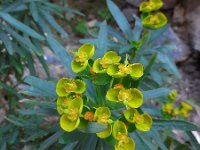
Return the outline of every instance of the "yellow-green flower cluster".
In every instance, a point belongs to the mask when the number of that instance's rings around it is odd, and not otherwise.
[[[142,13],[142,24],[146,27],[152,29],[157,29],[162,27],[167,23],[167,19],[165,15],[161,12],[157,11],[163,6],[163,4],[162,0],[151,0],[143,2],[140,5],[140,10]]]
[[[86,88],[86,85],[84,81],[77,79],[61,78],[57,83],[56,88],[56,92],[58,96],[57,103],[57,108],[58,112],[61,116],[60,121],[60,125],[63,130],[70,132],[76,129],[79,126],[80,120],[79,116],[80,117],[83,107],[83,102],[81,94],[85,92]]]
[[[177,97],[177,92],[176,90],[172,90],[172,92],[168,95],[168,99],[167,103],[162,106],[162,109],[163,113],[171,117],[174,116],[182,116],[186,118],[189,116],[189,111],[190,111],[194,108],[191,105],[186,102],[183,101],[181,102],[179,107],[175,107],[175,101]]]
[[[78,76],[78,78],[76,79],[63,78],[58,81],[56,87],[56,92],[58,96],[57,103],[57,112],[61,115],[60,120],[60,125],[63,130],[70,132],[83,127],[85,123],[95,122],[103,125],[107,128],[106,129],[95,134],[100,138],[105,139],[111,136],[116,140],[115,146],[115,150],[134,149],[135,145],[134,140],[128,136],[128,131],[129,127],[132,129],[142,131],[142,132],[150,130],[152,125],[152,120],[151,116],[146,113],[143,113],[139,107],[141,107],[143,103],[143,93],[138,89],[130,86],[124,86],[122,80],[128,78],[134,82],[138,79],[142,77],[143,73],[143,68],[142,64],[138,63],[130,64],[127,59],[122,64],[121,58],[116,52],[112,51],[107,51],[102,58],[98,58],[95,60],[92,59],[95,51],[94,45],[90,44],[84,44],[74,53],[75,57],[71,63],[72,70],[76,73],[84,72],[80,75],[81,75],[88,71],[82,72],[87,68],[90,69],[91,76],[89,75],[90,78],[99,74],[105,74],[112,77],[109,77],[110,84],[109,88],[106,92],[106,101],[101,104],[101,106],[95,106],[83,104],[83,96],[86,97],[87,96],[83,95],[86,90],[86,83],[80,78],[83,76]],[[118,118],[113,119],[108,102],[115,103],[120,103],[124,105],[124,111],[122,115]],[[123,118],[123,121],[120,119]]]

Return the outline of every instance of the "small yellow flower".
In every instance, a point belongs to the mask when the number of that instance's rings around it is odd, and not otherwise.
[[[132,109],[130,108],[126,110],[125,109],[124,115],[127,121],[131,123],[134,123],[136,128],[140,131],[149,131],[152,125],[152,120],[151,116],[146,113],[142,114],[140,114],[136,109]]]
[[[111,135],[112,131],[112,127],[111,124],[112,120],[110,119],[111,113],[108,107],[100,107],[96,109],[94,117],[97,122],[101,124],[105,125],[108,127],[103,131],[95,134],[99,137],[102,138],[106,138]]]
[[[172,114],[174,106],[174,104],[172,103],[166,103],[166,104],[162,106],[162,111],[168,114]]]

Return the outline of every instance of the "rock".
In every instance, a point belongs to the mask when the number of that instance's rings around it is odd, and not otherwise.
[[[200,1],[195,1],[187,0],[185,6],[186,4],[186,19],[188,32],[189,36],[189,40],[190,44],[194,50],[200,51],[200,25],[199,27],[200,23],[200,16],[199,18],[200,10]]]
[[[157,44],[162,45],[163,45],[170,42],[171,43],[175,45],[171,47],[169,48],[173,50],[168,54],[177,62],[180,62],[186,60],[189,56],[191,53],[191,52],[188,45],[185,44],[176,34],[170,26],[167,31],[163,33],[163,35],[158,39]]]
[[[185,21],[185,10],[183,6],[182,5],[179,5],[175,6],[173,13],[173,23],[176,24],[183,24]]]

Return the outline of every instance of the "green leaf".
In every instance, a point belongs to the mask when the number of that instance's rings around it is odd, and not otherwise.
[[[82,132],[91,133],[97,133],[103,131],[107,128],[105,125],[94,122],[89,122],[86,129],[81,129]]]
[[[19,109],[17,110],[20,114],[25,115],[39,115],[44,114],[48,116],[55,116],[58,114],[54,112],[58,112],[56,111],[53,112],[52,110],[48,109]]]
[[[97,85],[105,85],[109,83],[112,77],[106,74],[95,74],[95,75],[91,77],[93,78],[91,78],[94,84]]]
[[[12,55],[14,51],[13,50],[12,43],[7,34],[1,30],[0,31],[0,40],[1,40],[8,51],[9,54]]]
[[[168,24],[165,25],[165,26],[160,29],[155,30],[151,30],[150,35],[150,42],[152,42],[159,38],[161,36],[162,36],[163,33],[168,29],[170,25]]]
[[[98,40],[97,46],[96,44],[97,49],[95,53],[94,58],[98,58],[103,57],[103,56],[106,52],[107,48],[107,29],[106,22],[104,22],[100,24],[100,30],[99,32],[97,42]]]
[[[39,40],[44,40],[44,37],[43,36],[39,34],[35,31],[29,27],[22,23],[17,20],[10,15],[6,13],[0,12],[0,18],[1,18],[17,29],[35,38]]]
[[[49,13],[45,11],[41,10],[42,14],[48,23],[54,28],[65,38],[69,37],[68,36],[68,35],[65,31],[55,20],[50,13]]]
[[[33,76],[29,76],[25,78],[24,82],[28,83],[29,85],[37,89],[43,91],[41,92],[46,92],[47,94],[48,95],[52,97],[57,97],[57,95],[55,91],[56,84],[52,82],[46,81]]]
[[[51,8],[56,10],[57,11],[64,11],[72,13],[74,13],[81,16],[86,16],[84,14],[79,11],[76,10],[68,7],[65,7],[50,3],[51,2],[45,2],[47,1],[44,2],[42,1],[45,5]]]
[[[126,18],[120,10],[116,5],[115,3],[110,0],[108,0],[106,1],[109,9],[112,15],[120,28],[124,33],[124,34],[128,36],[128,38],[130,41],[133,40],[134,36],[133,38],[133,35],[131,27]]]
[[[176,129],[188,131],[199,131],[200,129],[200,127],[192,123],[186,121],[180,120],[170,120],[158,119],[154,119],[153,122],[153,127],[155,130],[167,128]]]
[[[143,26],[139,17],[136,16],[138,15],[133,14],[133,18],[135,19],[135,24],[134,28],[132,32],[133,32],[134,40],[134,41],[138,41],[140,38],[143,28]]]
[[[157,147],[155,145],[154,146],[150,140],[146,139],[144,135],[142,135],[142,132],[134,132],[129,135],[134,139],[134,140],[136,144],[135,143],[135,147],[136,145],[135,150],[157,150]]]
[[[23,99],[24,100],[20,100],[19,102],[25,104],[26,106],[26,104],[30,106],[28,107],[33,106],[38,106],[44,108],[56,109],[56,104],[52,102],[42,101],[37,100]]]
[[[166,96],[171,92],[170,89],[166,88],[159,88],[155,89],[146,91],[143,91],[143,95],[145,100],[149,100],[155,98]]]
[[[51,136],[49,137],[43,142],[42,143],[39,148],[38,150],[43,150],[47,149],[58,140],[58,138],[64,134],[64,131],[63,130],[59,130]]]
[[[31,14],[33,18],[37,23],[38,21],[38,17],[39,13],[38,15],[38,9],[36,3],[32,2],[31,1],[29,6]]]
[[[68,144],[61,150],[73,150],[76,146],[78,143],[78,141],[74,141],[76,142],[73,142],[69,144]]]

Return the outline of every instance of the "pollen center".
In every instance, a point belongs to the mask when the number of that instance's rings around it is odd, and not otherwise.
[[[130,65],[127,65],[121,64],[117,67],[119,68],[119,72],[125,74],[129,74],[130,73],[132,69]]]
[[[139,124],[142,124],[144,122],[144,118],[143,115],[138,114],[134,114],[133,121]]]
[[[75,57],[75,61],[78,62],[83,62],[87,60],[88,58],[87,53],[82,51],[83,52],[81,52]]]
[[[68,94],[68,92],[73,92],[77,89],[77,85],[76,85],[75,81],[71,81],[70,83],[65,83],[65,90]]]
[[[100,64],[101,64],[103,68],[108,68],[110,64],[111,65],[112,64],[112,60],[107,58],[102,58],[100,62]]]
[[[69,109],[69,111],[67,115],[67,117],[70,121],[74,121],[78,119],[79,115],[78,113],[78,109],[76,108],[72,108],[74,109]]]
[[[118,133],[117,138],[118,142],[118,146],[121,146],[128,143],[129,141],[129,139],[126,134],[120,133]]]
[[[120,101],[124,101],[124,102],[128,101],[131,97],[131,92],[129,90],[123,89],[121,90],[120,91],[118,97],[119,102]]]
[[[103,115],[99,115],[97,121],[99,123],[107,125],[108,121],[108,117],[109,118],[107,114],[101,114]]]

